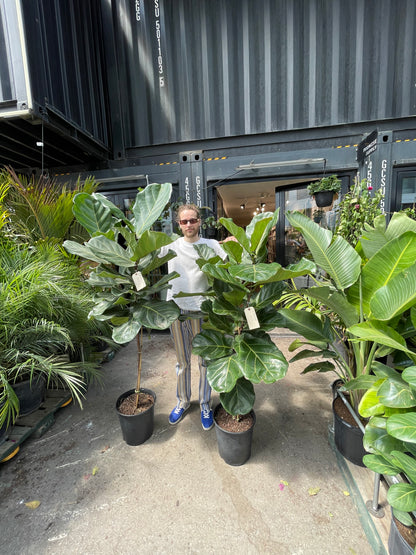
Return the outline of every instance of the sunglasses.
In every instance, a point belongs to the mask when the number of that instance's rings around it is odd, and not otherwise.
[[[193,218],[186,220],[187,219],[179,220],[179,224],[182,225],[187,225],[188,223],[193,225],[197,223],[199,220],[199,218]]]

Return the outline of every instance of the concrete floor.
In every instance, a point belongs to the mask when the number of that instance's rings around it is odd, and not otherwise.
[[[175,404],[175,358],[170,336],[160,333],[145,336],[142,386],[154,390],[157,396],[154,433],[146,443],[136,447],[129,446],[123,441],[115,408],[116,399],[122,393],[135,386],[136,346],[134,342],[121,349],[114,359],[102,366],[103,384],[90,387],[82,411],[75,403],[58,410],[53,426],[40,438],[26,440],[17,456],[0,466],[0,554],[46,554],[215,554],[352,554],[367,555],[375,552],[365,533],[355,505],[328,439],[328,427],[332,419],[330,385],[335,376],[326,374],[301,375],[302,363],[291,364],[287,376],[277,384],[256,386],[256,423],[250,460],[241,467],[230,467],[219,457],[214,429],[206,432],[201,429],[199,407],[194,395],[192,409],[176,427],[168,425],[168,414]],[[288,358],[287,348],[293,337],[274,335],[276,342]],[[194,393],[198,388],[198,374],[193,372]],[[41,504],[34,510],[25,505],[37,500]],[[219,398],[213,395],[213,406]]]

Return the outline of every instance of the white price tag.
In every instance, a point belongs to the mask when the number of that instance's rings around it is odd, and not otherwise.
[[[244,310],[249,329],[256,329],[260,327],[260,325],[254,308],[252,307],[248,307]]]
[[[138,291],[146,287],[146,283],[140,271],[138,271],[132,275],[133,280],[137,291]]]

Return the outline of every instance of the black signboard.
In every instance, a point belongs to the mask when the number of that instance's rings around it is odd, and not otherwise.
[[[378,132],[379,131],[375,130],[369,134],[358,146],[357,151],[357,160],[360,164],[368,156],[377,149],[377,142]]]

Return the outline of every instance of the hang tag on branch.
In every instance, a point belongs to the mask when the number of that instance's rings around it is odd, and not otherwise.
[[[260,326],[256,313],[255,309],[252,307],[247,307],[244,311],[248,326],[250,330],[259,328]]]
[[[139,291],[144,288],[146,287],[146,283],[140,271],[138,271],[132,275],[133,280],[137,291]]]

